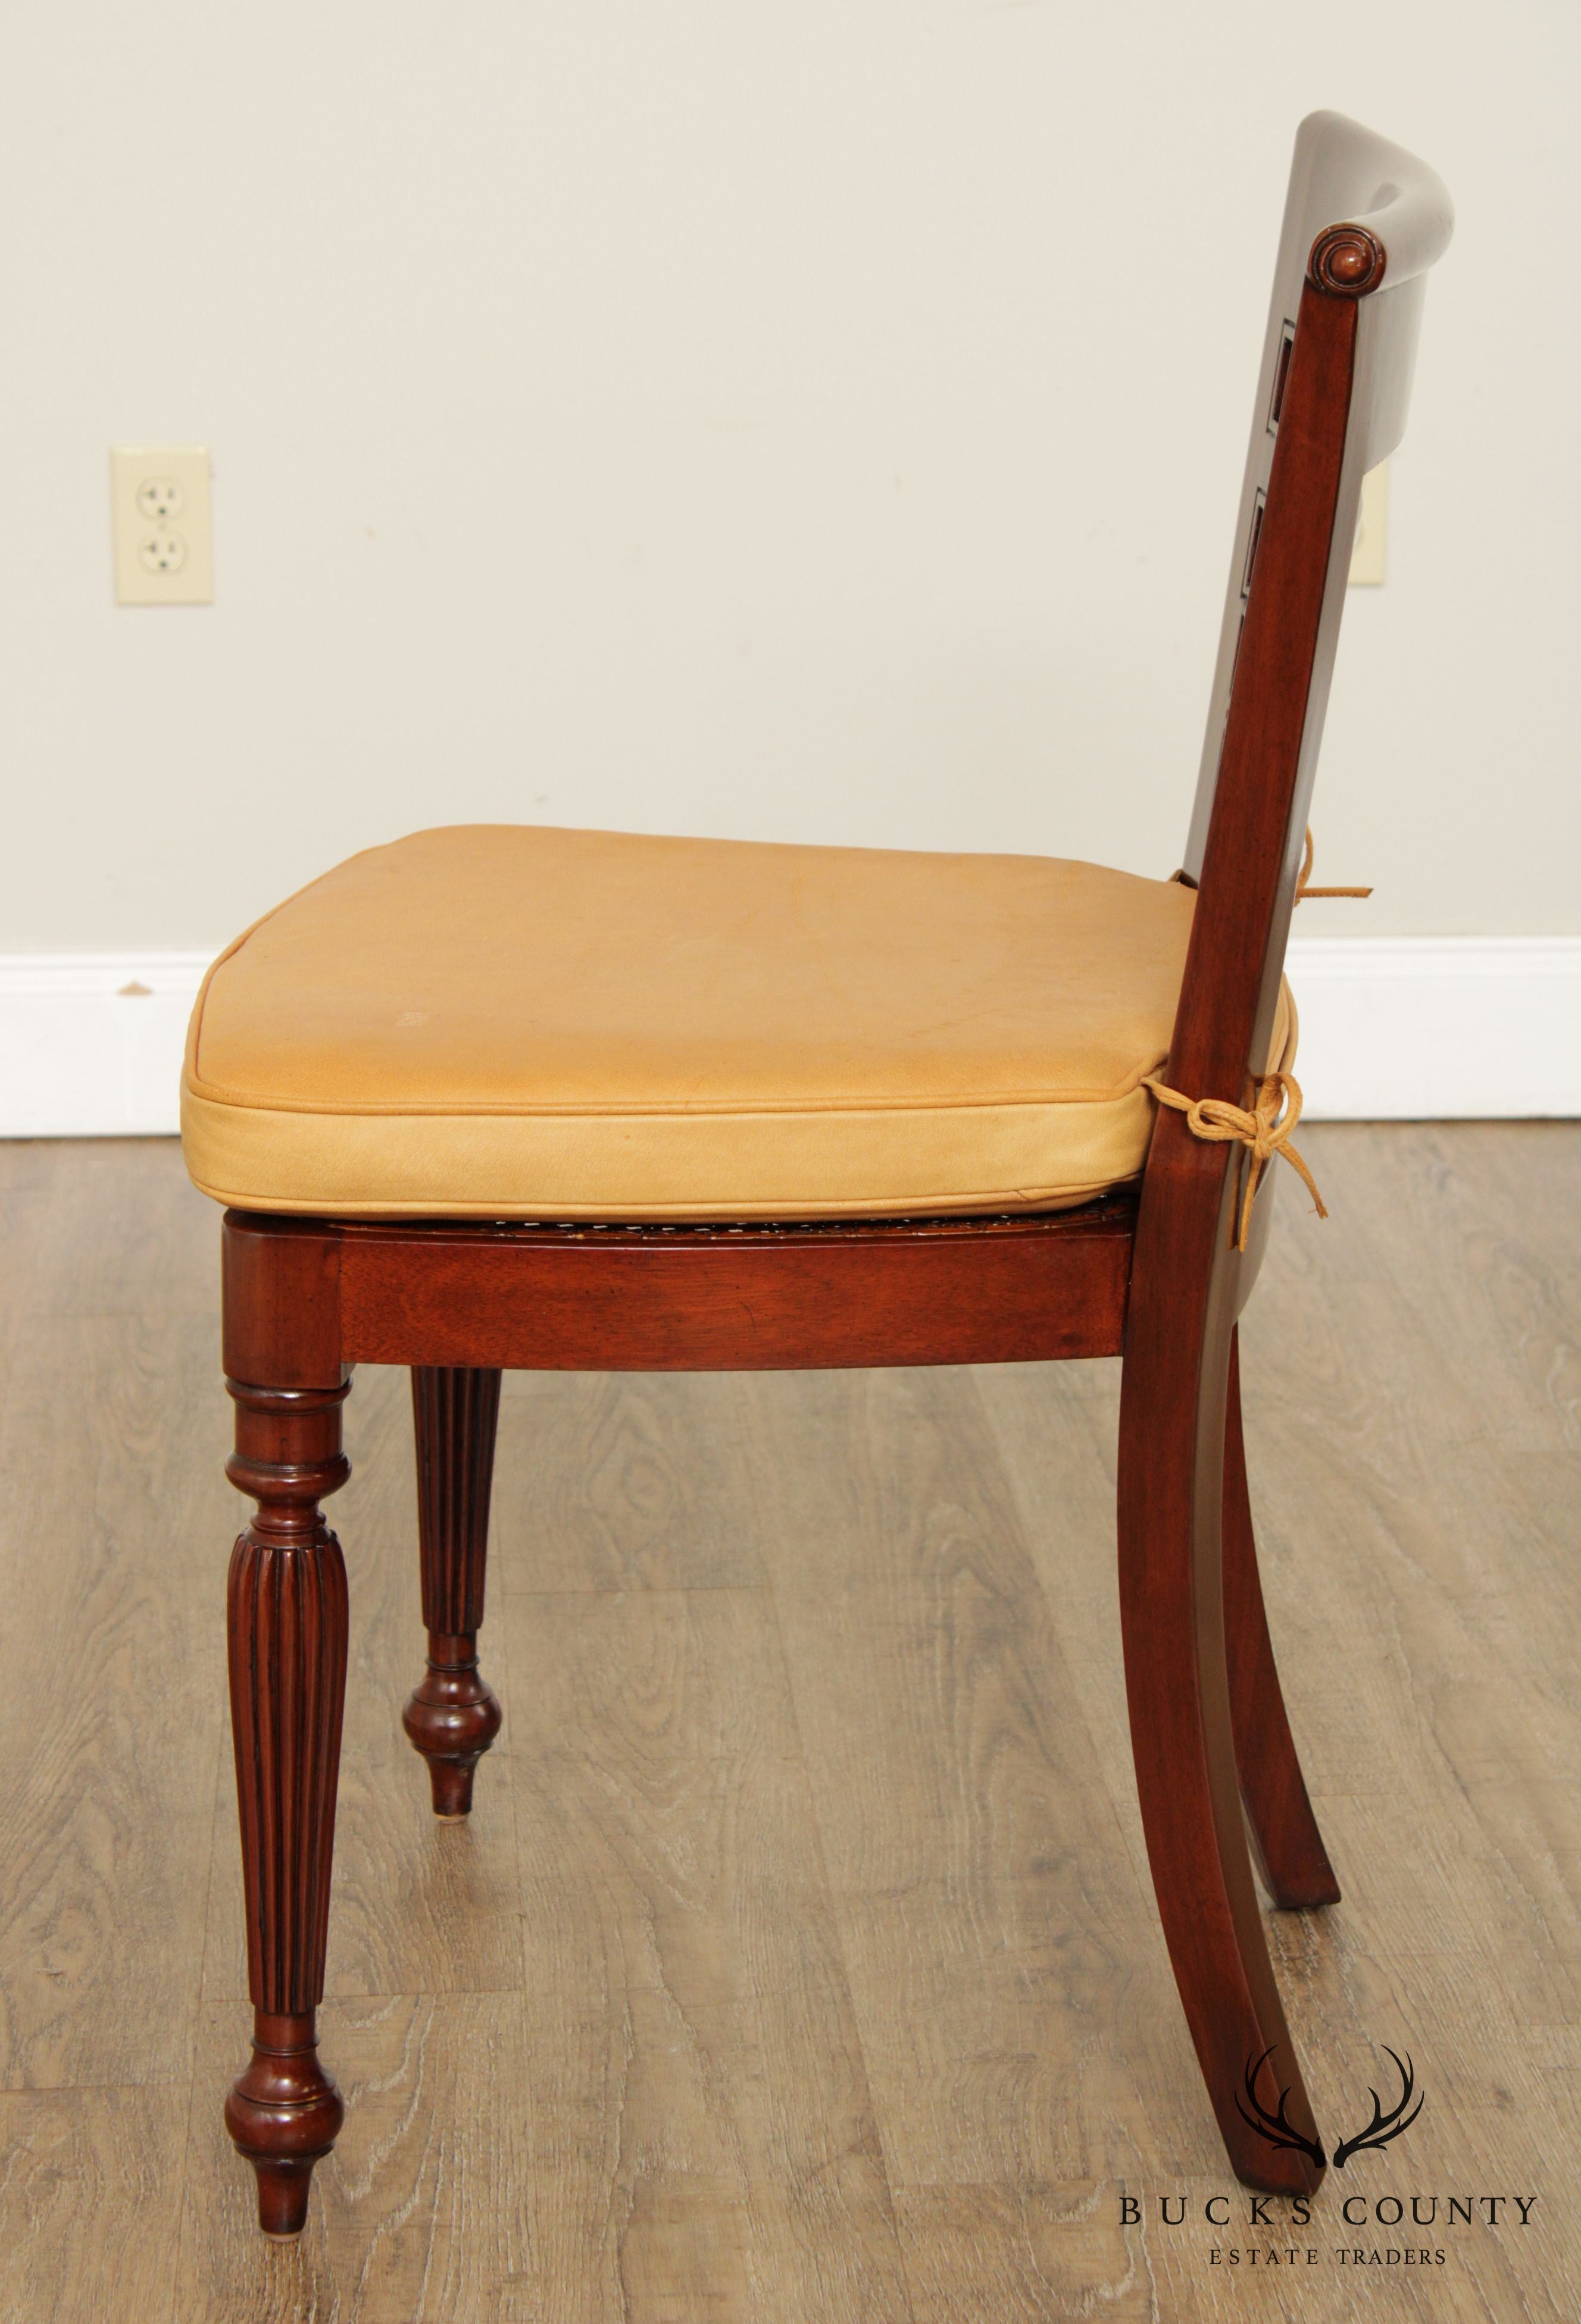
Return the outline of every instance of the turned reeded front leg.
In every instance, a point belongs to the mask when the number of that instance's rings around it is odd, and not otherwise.
[[[340,1443],[345,1387],[281,1390],[228,1381],[236,1406],[236,1452],[227,1466],[232,1482],[258,1501],[257,1515],[235,1544],[228,1591],[230,1688],[241,1826],[250,1993],[254,2011],[253,2059],[228,2096],[225,2116],[232,2139],[257,2172],[260,2224],[267,2234],[289,2237],[304,2227],[312,2166],[331,2149],[344,2116],[341,2097],[318,2061],[315,2013],[323,1993],[335,1812],[347,1650],[347,1585],[341,1551],[318,1505],[350,1474]]]
[[[411,1376],[417,1454],[419,1519],[423,1619],[428,1631],[428,1671],[403,1711],[404,1731],[429,1765],[434,1812],[449,1821],[470,1813],[476,1766],[500,1730],[500,1705],[477,1669],[476,1635],[483,1619],[488,1517],[501,1380],[498,1370],[413,1367]]]

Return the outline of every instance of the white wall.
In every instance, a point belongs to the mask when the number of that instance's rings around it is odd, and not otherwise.
[[[1291,132],[1314,105],[1345,108],[1427,155],[1457,198],[1458,237],[1431,287],[1411,435],[1393,470],[1390,581],[1352,595],[1318,803],[1319,878],[1374,880],[1375,902],[1309,907],[1304,932],[1559,935],[1578,930],[1576,106],[1581,18],[1570,0],[972,4],[974,0],[322,0],[242,8],[165,0],[11,0],[0,16],[0,149],[9,330],[3,712],[9,773],[0,870],[0,952],[207,947],[346,852],[430,821],[497,817],[869,843],[1044,849],[1168,871],[1184,835]],[[217,601],[212,609],[119,611],[110,602],[106,447],[140,439],[213,445]]]

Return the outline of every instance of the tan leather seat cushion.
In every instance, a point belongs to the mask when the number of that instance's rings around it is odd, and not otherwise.
[[[1029,857],[836,849],[483,825],[431,830],[355,856],[259,921],[210,970],[192,1017],[182,1089],[187,1167],[203,1192],[245,1209],[342,1215],[737,1219],[977,1211],[1074,1204],[1137,1173],[1146,1154],[1153,1103],[1140,1082],[1166,1054],[1195,902],[1188,889],[1078,862]]]

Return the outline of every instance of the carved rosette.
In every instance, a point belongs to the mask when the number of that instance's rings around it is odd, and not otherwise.
[[[1373,291],[1384,278],[1388,256],[1381,241],[1368,230],[1354,225],[1340,225],[1329,227],[1314,241],[1308,262],[1308,275],[1318,288],[1333,295],[1360,297]]]
[[[404,1708],[403,1725],[409,1738],[429,1764],[434,1812],[448,1821],[470,1812],[475,1767],[499,1731],[503,1718],[498,1702],[479,1672],[476,1637],[483,1620],[489,1510],[501,1380],[497,1369],[413,1367],[411,1374],[416,1443],[423,1618],[429,1634],[427,1673]]]

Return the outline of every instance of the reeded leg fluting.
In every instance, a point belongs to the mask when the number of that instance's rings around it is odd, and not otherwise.
[[[417,1453],[419,1518],[423,1618],[428,1632],[428,1671],[403,1710],[404,1731],[429,1765],[435,1814],[452,1820],[470,1813],[475,1767],[499,1731],[502,1716],[498,1702],[479,1673],[476,1637],[483,1618],[488,1518],[501,1379],[498,1370],[413,1367],[411,1375]]]
[[[312,2166],[331,2149],[345,2113],[338,2091],[318,2061],[315,2014],[322,1997],[347,1640],[347,1581],[339,1545],[318,1506],[350,1472],[341,1448],[341,1406],[347,1388],[274,1389],[228,1381],[236,1406],[236,1452],[227,1466],[232,1481],[258,1502],[257,1515],[235,1544],[228,1588],[229,1672],[241,1829],[251,1997],[254,2011],[253,2059],[227,2099],[227,2128],[257,2173],[260,2226],[272,2236],[295,2236],[305,2223]]]

